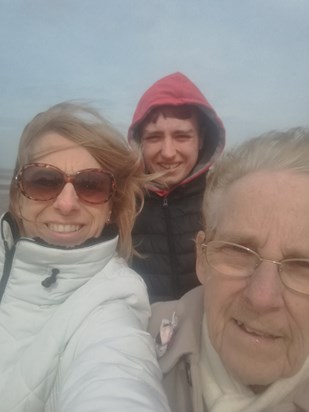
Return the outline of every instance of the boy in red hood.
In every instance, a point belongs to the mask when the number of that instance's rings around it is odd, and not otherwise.
[[[164,172],[161,182],[162,188],[150,187],[145,199],[143,210],[137,218],[132,234],[135,248],[141,256],[134,256],[132,266],[144,279],[147,285],[151,302],[162,300],[177,299],[191,289],[198,285],[195,269],[195,236],[202,226],[201,215],[201,205],[206,183],[206,173],[223,149],[225,142],[225,131],[221,120],[199,89],[182,73],[174,73],[157,81],[143,94],[136,108],[128,134],[128,139],[132,146],[138,146],[142,153],[146,172]]]

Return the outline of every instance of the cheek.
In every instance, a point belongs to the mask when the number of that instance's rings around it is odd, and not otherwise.
[[[153,144],[151,145],[145,144],[142,149],[142,153],[144,161],[146,165],[151,162],[153,157],[157,150],[155,145]]]
[[[183,152],[185,155],[187,159],[187,164],[190,169],[195,166],[196,162],[197,163],[199,151],[198,145],[197,143],[193,146],[187,147],[185,151],[184,149]]]
[[[309,325],[308,321],[309,305],[309,297],[305,296],[294,296],[292,295],[285,298],[285,300],[287,309],[289,314],[291,335],[294,337],[292,347],[300,356],[300,351],[306,359],[309,355]],[[294,301],[293,303],[292,298]],[[302,350],[299,349],[302,348]]]
[[[230,281],[218,276],[207,278],[209,279],[204,283],[205,293],[205,311],[208,325],[209,335],[213,345],[217,350],[221,347],[224,336],[224,332],[227,325],[233,316],[233,308],[237,303],[237,297],[239,294],[239,286]]]
[[[218,339],[218,335],[220,335],[224,325],[225,321],[224,312],[224,308],[226,304],[226,300],[224,290],[220,289],[220,282],[214,278],[208,278],[204,284],[205,292],[205,301],[204,303],[205,307],[205,311],[208,325],[209,333],[212,342]]]
[[[93,226],[92,233],[90,235],[95,237],[99,237],[100,236],[105,225],[106,219],[100,219],[98,218],[93,220]]]
[[[196,164],[198,159],[199,153],[199,148],[197,145],[195,152],[193,156],[193,160],[194,164]]]
[[[110,208],[105,206],[103,209],[100,208],[96,210],[93,210],[92,214],[93,218],[92,227],[92,236],[99,237],[102,232],[103,229],[110,214]]]
[[[39,219],[41,214],[46,208],[46,203],[41,204],[40,202],[33,201],[22,196],[21,196],[17,204],[16,211],[18,218],[21,219],[22,225],[22,230],[24,235],[29,236],[37,236],[36,229],[36,224],[39,223]]]
[[[21,217],[26,215],[35,214],[36,209],[39,203],[40,202],[35,202],[23,196],[20,196],[20,197],[17,204],[17,209],[20,216]]]

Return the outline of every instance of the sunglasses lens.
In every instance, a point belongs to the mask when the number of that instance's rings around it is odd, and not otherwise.
[[[50,165],[44,165],[32,164],[24,167],[19,175],[17,179],[20,190],[25,196],[33,200],[42,201],[46,201],[54,199],[61,193],[66,183],[72,183],[79,198],[89,203],[98,204],[106,202],[110,199],[114,190],[114,179],[112,175],[100,169],[89,169],[78,172],[74,175],[67,175]]]
[[[78,173],[75,177],[74,182],[74,186],[77,193],[80,198],[87,202],[95,204],[103,203],[109,200],[112,194],[113,190],[113,177],[109,174],[105,172],[101,171],[85,171]]]
[[[22,173],[20,182],[23,193],[28,197],[35,200],[49,200],[54,198],[58,196],[62,189],[64,185],[64,179],[62,174],[56,170],[49,168],[37,166],[31,166],[24,169]]]

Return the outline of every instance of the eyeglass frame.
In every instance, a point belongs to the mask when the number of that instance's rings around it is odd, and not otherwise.
[[[263,262],[269,262],[277,265],[280,280],[285,287],[295,292],[305,295],[309,296],[309,258],[290,258],[279,261],[274,260],[261,257],[257,252],[245,246],[236,243],[225,241],[217,240],[213,240],[206,243],[203,242],[201,245],[203,253],[206,248],[205,257],[208,265],[222,275],[226,276],[232,279],[235,278],[244,278],[242,279],[250,278]],[[226,273],[221,272],[209,262],[207,255],[207,248],[209,244],[213,244],[215,243],[220,243],[220,244],[233,246],[245,251],[252,256],[256,257],[256,263],[255,267],[249,270],[248,274],[244,275],[230,275]],[[308,263],[308,292],[304,292],[300,290],[294,288],[287,284],[284,280],[282,274],[282,264],[289,262],[304,262]],[[288,278],[290,279],[289,272],[284,272],[288,274]]]
[[[26,164],[20,168],[19,172],[16,174],[15,179],[17,186],[22,194],[26,197],[31,200],[38,201],[49,201],[57,198],[64,188],[67,183],[71,183],[73,186],[79,199],[87,203],[92,204],[103,204],[109,201],[115,192],[116,188],[115,178],[112,172],[103,169],[97,168],[91,168],[83,169],[78,171],[73,174],[68,174],[56,166],[44,163],[39,163],[35,162]],[[44,200],[35,198],[27,194],[23,186],[22,179],[23,171],[33,166],[38,167],[49,169],[53,169],[61,173],[64,179],[64,184],[58,194],[54,197],[49,198]],[[93,172],[105,174],[111,176],[111,191],[107,199],[101,202],[92,202],[85,199],[79,195],[75,188],[74,184],[74,180],[76,176],[85,172]]]

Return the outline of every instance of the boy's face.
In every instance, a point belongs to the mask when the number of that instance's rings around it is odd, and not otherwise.
[[[186,178],[197,163],[199,151],[202,144],[199,134],[198,120],[194,115],[190,118],[184,119],[180,119],[172,117],[166,117],[161,113],[155,121],[145,124],[141,131],[141,140],[143,156],[147,172],[167,172],[161,179],[163,183],[169,188],[173,187]]]

